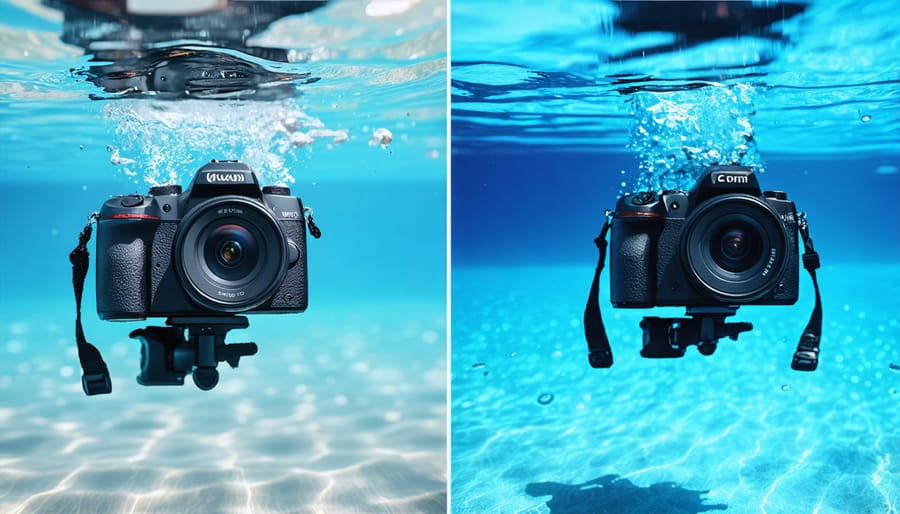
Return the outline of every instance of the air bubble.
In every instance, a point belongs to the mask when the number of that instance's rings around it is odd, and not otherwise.
[[[384,128],[377,128],[373,133],[372,137],[369,142],[369,146],[374,146],[380,144],[382,148],[386,148],[393,140],[393,135],[388,129]]]
[[[537,398],[537,402],[542,405],[546,405],[551,403],[554,399],[554,395],[550,393],[543,393]]]
[[[781,387],[782,392],[783,391],[786,391],[790,389],[791,386],[787,384],[783,384]]]
[[[871,115],[865,114],[860,117],[860,120],[863,122],[867,122],[871,121],[872,117]]]

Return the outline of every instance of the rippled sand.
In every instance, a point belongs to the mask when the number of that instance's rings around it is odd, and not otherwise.
[[[251,329],[230,333],[228,342],[256,341],[261,351],[233,370],[222,362],[220,384],[210,392],[199,391],[188,378],[186,386],[147,388],[135,384],[140,346],[126,334],[141,324],[88,323],[87,337],[103,351],[113,378],[113,395],[88,398],[82,394],[70,326],[71,305],[32,313],[23,306],[21,316],[4,309],[0,336],[0,512],[31,513],[170,512],[255,513],[384,512],[444,512],[446,508],[446,378],[444,307],[379,306],[342,315],[251,316]]]
[[[452,509],[455,513],[514,512],[587,513],[692,513],[725,510],[740,513],[895,513],[900,505],[900,433],[897,422],[900,374],[890,363],[900,364],[900,267],[829,267],[819,272],[825,312],[821,362],[816,373],[801,373],[790,370],[791,357],[812,309],[811,282],[802,275],[800,300],[796,306],[742,308],[732,320],[753,322],[754,330],[733,341],[723,341],[713,356],[703,357],[693,348],[680,360],[645,360],[638,355],[641,344],[640,318],[650,312],[613,310],[604,295],[600,299],[616,362],[609,371],[589,368],[581,321],[592,268],[455,269],[453,277],[452,346]],[[682,317],[682,308],[654,315]]]

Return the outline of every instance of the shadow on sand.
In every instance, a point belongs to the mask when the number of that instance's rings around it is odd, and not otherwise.
[[[710,491],[696,491],[683,488],[672,482],[663,482],[644,487],[637,486],[627,479],[620,479],[618,475],[606,475],[580,484],[565,484],[553,482],[529,483],[525,489],[526,493],[534,497],[553,496],[546,504],[552,514],[642,514],[646,513],[693,514],[714,510],[727,510],[728,506],[723,504],[706,505],[703,496]]]

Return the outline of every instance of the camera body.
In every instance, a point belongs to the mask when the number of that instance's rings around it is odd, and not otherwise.
[[[306,225],[302,200],[291,195],[288,187],[270,186],[260,188],[256,175],[247,165],[237,161],[214,161],[198,169],[186,193],[177,185],[153,187],[147,196],[135,194],[111,197],[101,208],[97,231],[97,307],[99,316],[106,320],[141,320],[148,317],[232,315],[236,313],[291,313],[305,311],[308,299]]]
[[[691,191],[636,192],[620,197],[611,221],[610,249],[611,301],[616,308],[648,308],[658,306],[712,307],[746,305],[793,305],[798,299],[799,279],[798,227],[795,205],[782,191],[761,192],[756,177],[750,168],[738,166],[713,166],[706,170]]]

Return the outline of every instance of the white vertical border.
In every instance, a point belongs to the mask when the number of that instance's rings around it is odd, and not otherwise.
[[[452,471],[451,462],[452,440],[451,375],[452,371],[451,362],[451,349],[452,271],[452,241],[451,204],[452,176],[451,157],[452,153],[451,120],[451,78],[452,60],[451,45],[452,35],[451,18],[451,0],[446,0],[446,27],[447,31],[446,42],[446,143],[445,147],[446,155],[446,197],[445,201],[446,209],[445,229],[446,235],[446,255],[445,259],[446,275],[446,326],[445,330],[446,346],[446,475],[446,508],[448,514],[452,511]]]

